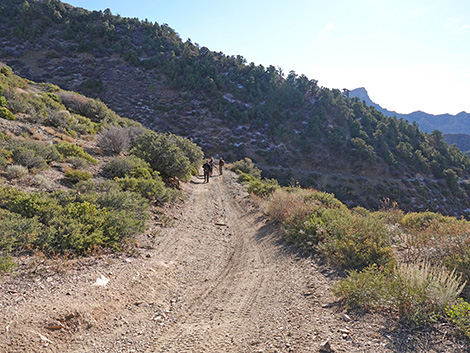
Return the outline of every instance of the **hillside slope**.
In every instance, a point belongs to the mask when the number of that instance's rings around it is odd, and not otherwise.
[[[35,265],[42,276],[6,276],[0,278],[2,288],[0,326],[0,351],[9,353],[24,352],[179,352],[185,351],[206,352],[315,352],[326,339],[336,352],[460,352],[468,350],[468,343],[447,333],[453,329],[444,324],[422,328],[398,323],[392,318],[352,311],[347,314],[335,302],[329,290],[337,275],[318,264],[314,259],[297,257],[280,243],[275,229],[249,201],[249,197],[230,172],[214,176],[209,184],[202,184],[202,177],[194,178],[185,187],[188,197],[187,201],[169,210],[175,227],[157,227],[153,247],[142,247],[135,257],[104,255],[96,259],[83,259],[63,267],[51,261]],[[26,274],[34,272],[34,265],[25,261],[20,271]]]
[[[391,199],[407,210],[431,209],[450,214],[464,215],[469,206],[466,180],[469,175],[470,160],[443,142],[443,135],[421,133],[417,126],[400,119],[386,117],[378,111],[336,89],[332,90],[319,86],[317,81],[291,71],[287,76],[279,69],[248,64],[243,57],[214,52],[189,40],[184,43],[169,25],[114,16],[110,10],[93,12],[69,6],[57,0],[39,1],[5,0],[0,8],[0,57],[29,79],[56,83],[65,88],[98,97],[120,114],[161,132],[167,131],[193,138],[204,150],[207,155],[223,155],[226,160],[231,161],[248,156],[260,165],[267,166],[265,175],[279,178],[283,184],[299,183],[335,193],[346,204],[378,208],[382,199]],[[364,189],[358,186],[362,176],[374,180]]]

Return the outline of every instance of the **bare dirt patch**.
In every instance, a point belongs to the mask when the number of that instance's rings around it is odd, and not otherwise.
[[[444,324],[422,327],[398,323],[392,318],[357,312],[345,312],[328,290],[337,276],[314,259],[299,257],[280,242],[277,230],[250,201],[249,196],[237,182],[234,174],[228,172],[221,176],[216,176],[206,185],[197,177],[184,187],[188,198],[184,203],[173,206],[168,215],[173,227],[153,226],[154,239],[149,233],[140,239],[141,246],[136,257],[123,254],[106,255],[60,263],[50,262],[34,267],[34,262],[27,258],[17,272],[0,278],[0,352],[316,352],[327,339],[335,352],[468,352],[467,342],[453,335],[452,327]]]

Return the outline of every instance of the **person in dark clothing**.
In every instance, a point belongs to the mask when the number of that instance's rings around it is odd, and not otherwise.
[[[223,167],[225,163],[222,157],[221,156],[218,163],[219,167],[219,174],[222,175],[223,173]]]
[[[209,163],[210,169],[210,176],[212,176],[214,164],[214,160],[211,156],[211,158],[208,163]]]
[[[206,161],[203,165],[202,167],[204,172],[204,182],[209,182],[210,174],[212,168],[211,167],[209,161]]]

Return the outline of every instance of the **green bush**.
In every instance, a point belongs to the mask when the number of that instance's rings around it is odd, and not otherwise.
[[[13,260],[13,259],[10,255],[4,254],[0,251],[0,274],[10,272],[16,265],[16,264]]]
[[[11,152],[11,157],[16,164],[22,165],[30,169],[42,169],[47,168],[47,164],[52,162],[61,160],[63,157],[53,146],[45,145],[39,142],[31,141],[13,140],[9,140],[5,147],[5,149]]]
[[[8,255],[12,252],[33,247],[39,247],[48,253],[71,252],[78,254],[85,254],[97,247],[109,247],[119,250],[124,242],[143,231],[149,215],[148,211],[149,205],[140,195],[128,191],[122,192],[113,182],[106,185],[94,185],[89,182],[85,188],[82,181],[80,193],[74,191],[68,192],[58,191],[51,193],[27,193],[8,187],[0,187],[0,253]]]
[[[56,216],[37,243],[49,251],[58,252],[62,252],[71,251],[77,253],[84,253],[98,246],[110,245],[114,245],[114,242],[109,242],[104,233],[104,225],[107,220],[109,213],[106,209],[100,208],[95,204],[86,201],[82,202],[70,202],[62,208],[62,212]]]
[[[26,218],[18,214],[0,208],[0,252],[7,253],[23,248],[26,248],[28,244],[32,244],[41,230],[41,225],[38,219],[38,217]]]
[[[49,195],[45,193],[36,192],[30,193],[15,190],[14,188],[7,188],[2,188],[3,204],[5,208],[26,218],[31,218],[38,217],[41,222],[47,224],[50,220],[54,218],[54,214],[59,213],[60,207],[58,199],[53,196],[59,197],[60,193],[56,193]]]
[[[329,193],[311,189],[310,188],[309,192],[304,193],[304,202],[318,202],[325,207],[331,209],[345,209],[347,208],[342,202],[335,198],[334,194]]]
[[[194,143],[189,139],[176,135],[172,134],[168,134],[168,136],[183,153],[189,160],[193,167],[193,174],[195,175],[197,174],[197,170],[202,163],[204,158],[204,154],[202,150],[198,145]]]
[[[393,259],[392,255],[390,234],[387,227],[382,220],[372,217],[365,217],[355,214],[340,212],[334,210],[330,210],[325,212],[322,216],[323,221],[326,225],[327,233],[323,242],[319,246],[320,250],[325,257],[334,262],[342,266],[349,268],[363,268],[373,264],[384,265]],[[327,216],[332,216],[329,220]]]
[[[233,163],[231,169],[237,173],[241,173],[242,172],[258,179],[262,178],[261,177],[261,170],[256,167],[253,162],[250,158],[247,157],[242,160],[237,161]]]
[[[2,106],[0,106],[0,118],[2,118],[8,120],[16,120],[16,118],[12,112],[6,108]]]
[[[280,187],[278,181],[274,179],[265,179],[261,180],[255,177],[240,171],[239,170],[239,175],[238,180],[242,183],[248,184],[248,192],[256,195],[265,197],[270,195],[276,190]]]
[[[112,159],[106,164],[104,168],[104,172],[111,178],[123,178],[127,176],[138,178],[151,179],[154,173],[149,163],[138,157],[134,155],[131,155],[126,157],[117,157]]]
[[[98,125],[97,123],[93,123],[90,119],[76,114],[72,114],[65,110],[49,110],[47,117],[44,122],[45,125],[50,126],[57,128],[66,133],[73,136],[77,133],[82,134],[92,134],[96,133]]]
[[[127,176],[123,178],[114,178],[115,182],[125,191],[132,191],[138,193],[142,196],[146,198],[151,200],[155,200],[162,203],[168,201],[168,196],[163,182],[160,177],[156,178],[136,178]]]
[[[348,306],[362,308],[368,310],[383,310],[389,306],[391,302],[387,288],[387,283],[390,276],[389,272],[381,270],[379,268],[376,264],[372,264],[359,272],[356,270],[349,271],[347,277],[337,282],[332,288],[333,294],[343,299]]]
[[[90,161],[84,158],[80,157],[71,156],[66,158],[66,162],[71,164],[74,169],[83,169],[89,167],[91,163]]]
[[[85,171],[75,170],[65,171],[64,175],[67,179],[74,183],[77,183],[81,181],[85,181],[91,179],[92,177],[93,176],[89,173]]]
[[[265,179],[261,180],[257,179],[254,179],[249,182],[248,187],[248,192],[252,193],[259,196],[263,196],[265,197],[271,194],[277,189],[280,187],[276,179]]]
[[[446,221],[447,217],[442,215],[438,213],[430,212],[413,212],[407,214],[401,219],[400,224],[403,227],[408,230],[420,230],[426,227],[430,221],[435,220],[442,222]]]
[[[4,167],[10,163],[10,159],[12,156],[12,151],[7,150],[3,148],[0,148],[0,167]]]
[[[315,252],[319,243],[324,239],[326,227],[319,213],[313,213],[304,218],[294,218],[287,221],[283,224],[283,229],[285,233],[285,239],[288,243],[293,244],[300,250],[308,252]]]
[[[89,119],[95,123],[106,123],[111,124],[120,120],[117,114],[110,109],[102,102],[98,100],[92,99],[87,98],[83,96],[73,92],[64,92],[59,92],[59,97],[62,103],[72,112],[85,117]]]
[[[99,162],[97,160],[83,150],[81,147],[71,143],[66,142],[62,142],[55,145],[54,144],[55,149],[65,157],[78,157],[83,158],[94,164],[96,164]]]
[[[470,339],[470,304],[465,301],[461,298],[459,298],[456,303],[446,308],[446,312],[449,317],[451,322],[455,324],[460,330],[463,333]]]
[[[135,142],[135,146],[131,151],[132,154],[148,162],[152,168],[160,173],[165,178],[177,177],[182,180],[187,180],[191,177],[193,168],[189,159],[184,153],[173,141],[170,135],[163,134],[159,134],[149,131],[138,137]]]

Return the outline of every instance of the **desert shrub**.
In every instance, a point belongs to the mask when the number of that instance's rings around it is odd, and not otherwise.
[[[38,235],[41,231],[41,225],[37,217],[25,218],[20,215],[0,208],[0,252],[9,253],[15,250],[27,248],[28,245],[33,243]]]
[[[0,118],[2,118],[8,120],[16,120],[16,118],[12,112],[5,107],[1,106],[0,107]]]
[[[79,181],[84,181],[88,180],[92,178],[92,175],[89,173],[85,171],[75,170],[69,170],[64,173],[64,177],[71,181],[71,182],[76,183],[81,182]]]
[[[238,178],[239,182],[243,183],[247,183],[252,181],[257,180],[256,178],[245,173],[241,172],[240,171]]]
[[[89,186],[79,193],[75,191],[65,192],[58,191],[50,193],[27,193],[7,187],[0,187],[0,251],[8,252],[31,247],[39,247],[47,253],[68,252],[79,254],[84,254],[97,247],[108,247],[119,249],[124,241],[143,231],[148,217],[148,203],[138,194],[127,191],[121,191],[113,182],[103,187],[93,186],[88,182]]]
[[[470,304],[465,301],[461,298],[459,298],[456,303],[446,308],[446,312],[451,322],[455,324],[459,329],[463,333],[470,339]]]
[[[202,150],[197,144],[193,143],[190,139],[180,136],[172,134],[167,134],[168,138],[169,138],[174,142],[176,146],[178,146],[183,153],[189,160],[193,167],[193,174],[196,175],[197,173],[197,168],[203,163],[204,155]]]
[[[131,155],[126,157],[117,157],[112,159],[106,164],[104,168],[104,172],[111,178],[116,178],[114,177],[122,178],[126,176],[148,179],[152,178],[154,173],[150,166],[150,164],[135,155]]]
[[[53,186],[53,181],[49,178],[44,175],[40,174],[38,174],[34,176],[31,181],[31,185],[32,185],[40,189],[51,190]]]
[[[361,216],[365,217],[370,215],[370,211],[366,209],[365,208],[360,206],[357,206],[353,208],[352,207],[351,211],[353,214],[357,214]]]
[[[384,222],[377,217],[364,216],[357,212],[352,212],[331,194],[309,189],[290,188],[274,190],[266,206],[265,212],[274,220],[281,223],[286,241],[293,244],[302,251],[319,251],[324,257],[341,266],[352,268],[363,268],[374,263],[381,265],[387,263],[392,260],[390,232]]]
[[[390,282],[391,292],[395,299],[394,304],[400,316],[417,321],[431,317],[435,313],[441,315],[445,313],[445,309],[454,303],[466,284],[461,281],[461,276],[455,274],[455,271],[449,271],[441,265],[431,266],[428,262],[420,263],[403,264],[395,266],[395,280]]]
[[[313,203],[319,203],[325,207],[328,208],[342,209],[346,209],[346,206],[334,196],[334,194],[329,193],[316,190],[312,189],[308,189],[308,191],[304,192],[303,195],[304,202]]]
[[[130,139],[131,147],[134,147],[134,144],[138,137],[144,134],[148,130],[146,129],[136,122],[132,122],[135,124],[131,124],[129,123],[127,124],[128,134]]]
[[[319,243],[324,239],[325,235],[326,227],[319,212],[321,210],[317,210],[316,212],[309,215],[304,218],[293,218],[283,223],[284,237],[287,242],[296,246],[299,250],[307,252],[315,252]]]
[[[298,221],[300,222],[313,212],[318,205],[314,203],[309,203],[303,202],[304,200],[301,189],[297,192],[289,191],[285,189],[277,189],[272,194],[265,208],[265,213],[273,219],[273,220],[282,224],[286,222],[292,223]]]
[[[23,177],[28,174],[28,168],[25,167],[21,165],[10,165],[6,167],[6,172],[7,178],[12,179],[22,178]]]
[[[350,218],[350,213],[342,203],[331,198],[331,194],[323,193],[312,189],[290,188],[276,189],[271,195],[265,209],[266,214],[276,221],[280,223],[284,232],[284,239],[289,243],[294,245],[299,249],[303,251],[310,252],[317,251],[319,244],[326,239],[329,224],[338,218]]]
[[[337,282],[332,288],[333,294],[342,298],[346,304],[352,307],[357,307],[369,310],[379,310],[384,309],[389,305],[391,301],[388,297],[388,292],[386,286],[390,276],[388,272],[379,269],[379,268],[376,264],[372,264],[359,272],[356,270],[349,271],[347,277]]]
[[[248,192],[252,193],[259,196],[265,196],[265,197],[271,194],[280,187],[278,182],[274,179],[265,179],[261,180],[257,179],[252,179],[248,184]]]
[[[98,144],[101,149],[109,153],[116,154],[129,151],[131,144],[131,140],[129,134],[129,128],[126,127],[112,126],[105,129],[98,134]]]
[[[373,213],[375,214],[375,215],[383,219],[385,223],[392,225],[394,225],[398,224],[402,220],[404,216],[404,212],[397,208],[395,209],[380,210]]]
[[[450,217],[446,217],[444,222],[438,219],[434,219],[427,222],[427,227],[418,231],[410,232],[406,241],[410,251],[415,258],[425,259],[437,264],[442,263],[446,265],[449,269],[456,269],[466,280],[470,280],[470,222]]]
[[[16,264],[13,260],[13,259],[10,255],[3,253],[0,250],[0,274],[10,272],[16,265]]]
[[[320,250],[325,257],[339,265],[349,268],[363,268],[373,264],[384,265],[393,259],[392,255],[390,234],[386,226],[381,219],[370,217],[365,217],[338,209],[339,210],[327,210],[322,215],[322,219],[326,226],[327,233],[323,242],[319,246]]]
[[[131,151],[132,154],[148,162],[152,168],[160,173],[165,178],[176,177],[183,180],[188,180],[191,176],[193,168],[189,159],[179,147],[174,143],[169,135],[163,134],[159,134],[149,131],[138,137],[135,142],[135,146]]]
[[[146,198],[151,200],[155,200],[162,203],[168,201],[168,196],[163,182],[160,177],[154,178],[137,178],[126,176],[123,178],[114,178],[115,182],[125,191],[132,191],[137,193]]]
[[[12,156],[12,152],[3,148],[0,148],[0,167],[4,167],[10,163],[10,159]]]
[[[406,214],[401,220],[399,224],[407,230],[420,230],[425,227],[426,227],[428,223],[432,220],[444,221],[448,218],[438,213],[430,212],[414,212]]]
[[[26,218],[32,218],[37,217],[41,222],[46,224],[53,219],[55,214],[58,214],[61,206],[59,204],[58,199],[53,196],[61,195],[58,193],[49,195],[45,193],[35,192],[31,193],[27,193],[10,188],[3,187],[2,190],[2,195],[4,198],[3,207],[11,212],[16,213]]]
[[[103,102],[94,99],[90,99],[73,92],[60,92],[59,95],[62,104],[63,104],[72,112],[85,117],[89,118],[92,122],[97,123],[112,123],[120,119],[117,114],[107,107]]]
[[[18,164],[26,167],[32,169],[37,169],[39,170],[47,168],[47,163],[42,156],[35,151],[21,146],[22,147],[15,148],[12,152],[12,157],[14,162]]]
[[[70,112],[66,110],[59,110],[57,111],[53,110],[55,111],[50,111],[47,118],[44,123],[45,125],[50,126],[57,128],[62,128],[66,126],[70,126],[73,122],[73,120],[72,116]]]
[[[243,172],[244,173],[259,179],[261,178],[261,170],[257,168],[253,162],[250,158],[247,157],[242,160],[237,161],[232,164],[232,168],[231,169],[237,173]]]
[[[63,207],[60,214],[55,217],[54,220],[46,230],[38,243],[44,248],[50,251],[59,252],[72,251],[76,253],[84,253],[91,249],[98,246],[113,245],[108,243],[104,233],[104,225],[107,220],[109,213],[106,209],[100,208],[95,204],[85,201],[83,202],[70,202]]]
[[[62,142],[55,145],[54,144],[55,149],[65,157],[78,157],[83,158],[90,162],[97,165],[98,161],[97,160],[87,153],[79,146],[72,143],[66,142]]]
[[[66,162],[71,164],[74,169],[83,169],[89,167],[91,163],[90,161],[82,157],[72,156],[66,158]]]
[[[52,146],[43,144],[39,142],[33,141],[10,140],[5,147],[5,149],[11,152],[11,156],[14,162],[29,168],[30,169],[42,169],[47,168],[47,164],[54,161],[59,161],[64,157]]]
[[[145,223],[149,216],[149,207],[148,203],[143,197],[136,193],[129,191],[123,191],[113,188],[106,192],[100,193],[97,199],[97,204],[110,211],[110,215],[106,224],[105,234],[110,240],[116,244],[123,240],[131,237],[142,232],[145,228]]]
[[[383,270],[375,265],[369,266],[360,272],[351,271],[346,279],[341,280],[334,285],[332,290],[335,295],[343,298],[348,305],[356,306],[371,310],[390,311],[397,313],[400,317],[417,322],[432,320],[437,317],[445,315],[446,309],[454,304],[461,292],[465,284],[454,272],[450,272],[441,266],[432,266],[426,263],[417,263],[396,265]]]
[[[83,134],[92,134],[96,133],[97,124],[92,122],[89,118],[84,117],[80,115],[72,114],[65,110],[49,110],[47,117],[44,122],[45,125],[50,126],[57,128],[61,131],[71,135],[75,135],[76,133]]]

